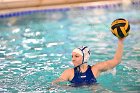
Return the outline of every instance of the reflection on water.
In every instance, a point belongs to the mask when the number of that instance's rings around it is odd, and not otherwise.
[[[74,93],[78,93],[82,91],[84,91],[86,93],[102,93],[100,92],[107,93],[115,93],[112,91],[104,88],[99,84],[94,84],[96,85],[85,86],[87,85],[83,86],[75,87],[71,87],[68,85],[63,85],[59,86],[61,85],[49,86],[48,89],[50,92],[54,92],[57,93],[55,92],[59,93],[63,93],[67,92]],[[67,90],[64,90],[65,89]]]
[[[140,88],[140,62],[140,42],[139,44],[140,36],[138,32],[140,28],[140,19],[139,15],[140,11],[134,9],[125,11],[117,8],[116,12],[111,9],[105,10],[93,10],[87,9],[83,10],[75,9],[77,10],[72,9],[72,10],[64,12],[59,12],[41,13],[28,15],[15,18],[4,19],[0,20],[0,82],[0,92],[14,92],[12,93],[20,92],[25,93],[23,92],[43,93],[41,92],[60,93],[77,93],[81,92],[88,93],[109,93],[132,92],[136,92],[140,91],[139,86]],[[124,52],[122,63],[114,69],[102,74],[98,79],[98,85],[90,86],[84,86],[75,88],[68,86],[51,86],[50,84],[52,80],[56,78],[67,68],[72,67],[71,62],[71,52],[73,48],[85,45],[90,46],[92,54],[89,64],[94,64],[98,62],[107,60],[113,57],[116,47],[117,39],[112,34],[109,30],[111,22],[118,17],[122,17],[128,19],[131,25],[131,29],[130,34],[125,41]]]

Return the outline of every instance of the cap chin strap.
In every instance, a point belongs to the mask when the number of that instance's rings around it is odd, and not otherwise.
[[[84,63],[88,63],[86,62],[81,62],[83,63],[75,67],[77,68],[80,73],[81,71],[80,66],[84,64]]]
[[[83,63],[75,67],[79,67],[84,64],[88,62],[83,62]]]

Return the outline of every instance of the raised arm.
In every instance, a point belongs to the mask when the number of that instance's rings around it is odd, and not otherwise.
[[[93,68],[95,71],[96,76],[97,76],[101,73],[99,72],[103,72],[113,68],[118,65],[121,61],[123,53],[123,45],[124,37],[123,39],[119,39],[118,42],[118,46],[115,54],[113,59],[103,62],[100,62],[94,65]]]

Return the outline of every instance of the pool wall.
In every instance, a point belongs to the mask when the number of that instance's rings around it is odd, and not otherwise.
[[[57,5],[68,4],[81,3],[90,2],[94,2],[99,1],[97,2],[102,1],[114,1],[112,0],[0,0],[0,9],[6,9],[13,8],[17,8],[32,7],[37,7],[44,6]]]
[[[27,1],[29,0],[1,0],[0,3],[0,18],[6,18],[20,16],[34,13],[41,12],[48,12],[63,11],[67,11],[71,8],[88,9],[94,9],[107,8],[105,9],[110,8],[108,9],[113,8],[117,8],[121,6],[121,5],[125,5],[126,6],[130,4],[136,5],[140,5],[140,0],[129,0],[130,2],[127,1],[127,4],[125,0],[77,0],[73,1],[67,0],[67,2],[63,0],[33,0]],[[26,6],[23,5],[25,4]],[[22,6],[20,7],[17,6]],[[4,8],[5,6],[5,10]],[[56,1],[58,2],[55,2]],[[97,1],[99,2],[96,2]]]

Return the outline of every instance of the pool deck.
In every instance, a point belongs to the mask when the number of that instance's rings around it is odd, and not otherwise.
[[[76,3],[64,4],[48,5],[36,6],[28,7],[22,8],[24,7],[20,8],[12,8],[4,9],[0,9],[0,14],[5,14],[15,12],[26,11],[30,11],[28,10],[32,11],[37,10],[48,9],[52,9],[67,8],[81,7],[88,6],[95,6],[110,5],[120,3],[122,3],[122,0],[105,0],[101,1],[89,2],[82,2]]]

